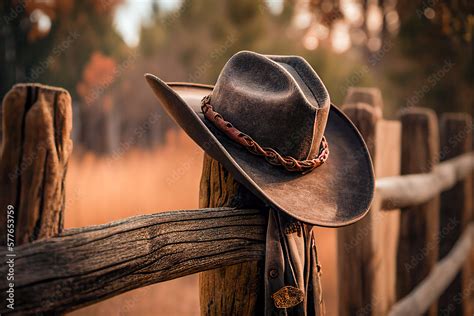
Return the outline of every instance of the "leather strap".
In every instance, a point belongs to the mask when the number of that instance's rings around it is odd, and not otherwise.
[[[282,316],[325,315],[325,309],[322,296],[321,281],[321,268],[318,261],[314,233],[311,225],[304,224],[276,210],[270,209],[267,230],[265,264],[265,316],[276,315]]]

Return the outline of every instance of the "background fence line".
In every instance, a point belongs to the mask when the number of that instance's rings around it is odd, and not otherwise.
[[[471,176],[465,177],[448,190],[444,191],[441,195],[440,224],[440,235],[443,237],[439,239],[439,259],[443,259],[448,254],[462,234],[466,227],[472,222],[473,216],[473,179],[472,164],[474,164],[474,158],[472,154],[469,160],[471,163]],[[440,160],[443,161],[456,159],[456,157],[471,152],[473,144],[472,132],[473,126],[471,116],[463,113],[443,113],[440,118]],[[448,313],[470,315],[474,315],[474,284],[473,280],[474,258],[474,251],[470,251],[470,258],[466,259],[462,269],[440,297],[438,307],[438,312],[444,314]],[[453,220],[460,223],[453,225]],[[468,303],[461,302],[466,300]],[[447,227],[452,229],[444,229]]]
[[[461,237],[456,243],[447,256],[440,260],[433,268],[428,276],[420,282],[410,294],[403,298],[394,305],[392,307],[389,314],[391,316],[423,315],[445,290],[454,279],[456,275],[467,259],[473,246],[474,234],[474,224],[471,223],[464,231]]]
[[[435,196],[451,188],[461,181],[470,176],[471,172],[474,167],[474,153],[466,153],[441,163],[434,168],[433,172],[400,176],[389,177],[377,179],[377,190],[382,196],[383,200],[382,209],[387,210],[396,209],[426,202]]]

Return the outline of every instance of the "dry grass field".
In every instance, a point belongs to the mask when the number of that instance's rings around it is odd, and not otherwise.
[[[135,151],[113,158],[99,158],[92,155],[86,155],[80,159],[74,157],[70,163],[67,178],[67,203],[65,223],[66,228],[106,223],[115,220],[139,214],[148,214],[168,210],[191,209],[198,207],[198,195],[203,153],[184,133],[169,132],[165,146],[151,151]],[[188,315],[199,315],[198,279],[196,274],[187,277],[138,289],[76,311],[70,315]],[[336,243],[334,231],[329,229],[318,229],[319,242],[318,251],[323,269],[323,284],[327,310],[329,315],[337,314],[336,297]]]

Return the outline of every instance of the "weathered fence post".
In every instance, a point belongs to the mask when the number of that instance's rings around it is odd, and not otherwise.
[[[0,240],[2,245],[6,245],[7,219],[7,210],[14,212],[15,226],[14,234],[17,245],[48,237],[58,235],[63,225],[63,213],[65,198],[65,188],[64,183],[68,161],[72,148],[72,142],[70,136],[72,126],[71,101],[69,93],[63,89],[34,84],[18,84],[11,89],[3,100],[3,143],[0,161],[0,202],[2,213],[0,224]]]
[[[380,89],[371,87],[350,87],[348,90],[343,104],[346,106],[354,105],[358,103],[364,103],[369,105],[373,107],[375,111],[375,115],[379,118],[383,118],[383,102],[382,95]]]
[[[395,210],[388,212],[381,212],[381,202],[377,194],[369,212],[364,219],[352,225],[337,230],[338,250],[339,315],[385,315],[395,300],[395,259],[398,230],[399,212]],[[373,160],[376,177],[399,175],[400,158],[398,149],[400,145],[400,122],[382,120],[382,102],[380,91],[375,88],[350,88],[343,109],[360,131],[366,142]]]
[[[428,202],[415,206],[403,208],[401,212],[397,265],[397,299],[403,298],[418,284],[427,276],[437,261],[438,257],[439,202],[438,197]],[[400,117],[402,128],[402,150],[401,173],[404,175],[416,173],[424,173],[431,172],[438,162],[439,146],[438,124],[436,115],[432,110],[414,107],[404,110]],[[431,316],[436,314],[436,303],[428,309]]]
[[[264,260],[246,262],[200,273],[199,279],[200,283],[200,303],[201,315],[263,315],[263,284]],[[200,186],[200,196],[199,201],[200,207],[217,207],[221,206],[255,208],[261,208],[260,202],[247,190],[242,186],[233,180],[233,176],[218,162],[205,154],[203,164],[203,168]]]
[[[472,177],[469,177],[459,182],[451,189],[441,194],[440,224],[439,235],[440,233],[439,259],[444,258],[452,248],[472,219],[473,197],[473,181]],[[446,113],[441,116],[440,123],[440,141],[441,145],[440,156],[441,161],[447,160],[468,152],[472,151],[472,119],[469,114],[455,113]],[[473,315],[474,311],[470,297],[474,285],[473,272],[474,268],[467,259],[462,270],[456,277],[440,298],[438,305],[440,315],[445,315],[449,314],[458,315]]]

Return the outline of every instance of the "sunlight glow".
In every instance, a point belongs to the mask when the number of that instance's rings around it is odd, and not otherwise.
[[[315,35],[318,38],[322,40],[327,39],[329,35],[329,28],[321,24],[319,24],[312,28]]]
[[[434,19],[435,17],[435,11],[430,7],[429,7],[425,9],[424,12],[425,17],[429,19]]]
[[[348,24],[342,21],[337,21],[334,25],[331,35],[331,43],[333,48],[336,53],[342,53],[346,51],[350,48],[351,44],[351,40],[349,34],[349,29]]]
[[[298,28],[300,29],[304,29],[310,26],[311,25],[313,16],[312,15],[308,10],[303,10],[301,11],[295,15],[294,21],[294,25]]]
[[[373,34],[376,34],[380,32],[382,28],[383,22],[383,16],[381,10],[377,5],[374,4],[370,4],[367,10],[367,19],[366,23],[368,31]]]
[[[374,52],[379,50],[381,48],[382,44],[382,42],[380,38],[378,37],[371,37],[367,42],[367,46],[369,49],[369,50]]]
[[[149,19],[153,2],[157,2],[160,9],[165,12],[179,9],[183,0],[139,0],[126,0],[116,11],[114,20],[116,28],[123,38],[127,45],[133,47],[138,45],[140,33],[141,25]]]
[[[363,11],[362,4],[353,0],[341,0],[340,4],[341,6],[341,10],[346,20],[350,22],[352,25],[357,26],[361,26],[363,22],[363,17],[362,13]]]
[[[271,13],[275,15],[278,15],[282,13],[284,6],[284,1],[282,0],[267,0],[264,2],[266,2]]]
[[[308,35],[304,37],[303,44],[306,49],[310,50],[314,50],[319,46],[319,42],[318,38],[314,35]]]
[[[38,30],[42,33],[48,33],[51,28],[51,20],[49,16],[45,14],[42,10],[38,9],[36,9],[31,13],[30,18],[31,22],[36,23],[37,23],[38,27]]]
[[[400,25],[399,16],[396,10],[392,10],[386,14],[387,30],[388,28],[389,32],[394,33],[398,30]]]

